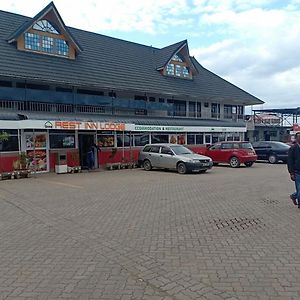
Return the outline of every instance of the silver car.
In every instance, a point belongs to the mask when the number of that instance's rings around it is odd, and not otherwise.
[[[173,144],[148,144],[140,151],[139,156],[139,165],[143,167],[145,170],[149,171],[153,168],[157,168],[172,169],[177,170],[179,174],[184,174],[188,172],[205,172],[209,169],[211,169],[213,164],[212,159],[206,156],[200,155],[193,152],[189,149],[181,145]]]

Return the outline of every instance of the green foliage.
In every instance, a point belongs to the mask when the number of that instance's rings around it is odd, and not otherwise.
[[[3,131],[4,132],[0,132],[0,142],[4,141],[8,141],[9,137],[9,134],[7,132]]]

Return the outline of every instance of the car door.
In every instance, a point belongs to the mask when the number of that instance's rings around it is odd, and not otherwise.
[[[160,159],[160,155],[159,150],[160,152],[160,146],[156,145],[153,145],[148,153],[147,158],[150,160],[152,167],[160,167],[159,164]]]
[[[159,160],[160,158],[159,164],[162,168],[175,169],[176,167],[176,159],[173,152],[170,148],[171,147],[165,146],[163,146],[161,147],[160,156]]]
[[[272,151],[272,149],[269,143],[265,142],[261,142],[259,145],[259,155],[258,153],[259,159],[266,160],[267,160],[269,156],[271,151]]]
[[[210,147],[207,151],[205,155],[210,156],[213,161],[214,162],[218,162],[222,161],[222,155],[221,144],[219,143],[217,144],[216,144]]]
[[[222,143],[221,147],[222,155],[222,162],[229,162],[230,158],[232,157],[233,149],[233,143]]]

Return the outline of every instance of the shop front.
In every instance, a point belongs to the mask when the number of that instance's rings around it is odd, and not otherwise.
[[[45,172],[54,171],[58,153],[65,153],[68,166],[73,167],[80,166],[85,169],[87,162],[87,153],[89,146],[93,144],[98,146],[99,152],[95,146],[95,169],[107,163],[120,162],[132,162],[137,161],[139,150],[145,145],[149,143],[172,143],[185,145],[196,152],[201,152],[201,148],[219,141],[239,141],[243,140],[246,127],[221,127],[213,126],[209,127],[201,126],[178,126],[148,125],[127,123],[107,122],[56,121],[48,120],[22,120],[18,121],[0,121],[0,131],[9,133],[9,139],[4,142],[0,142],[0,172],[11,171],[13,166],[13,161],[17,159],[20,153],[25,153],[31,170],[35,172]]]

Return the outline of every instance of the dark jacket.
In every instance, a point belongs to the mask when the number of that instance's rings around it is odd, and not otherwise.
[[[293,145],[292,145],[289,150],[288,153],[288,162],[287,164],[289,173],[291,174],[300,173],[300,148],[298,144],[297,143]]]

